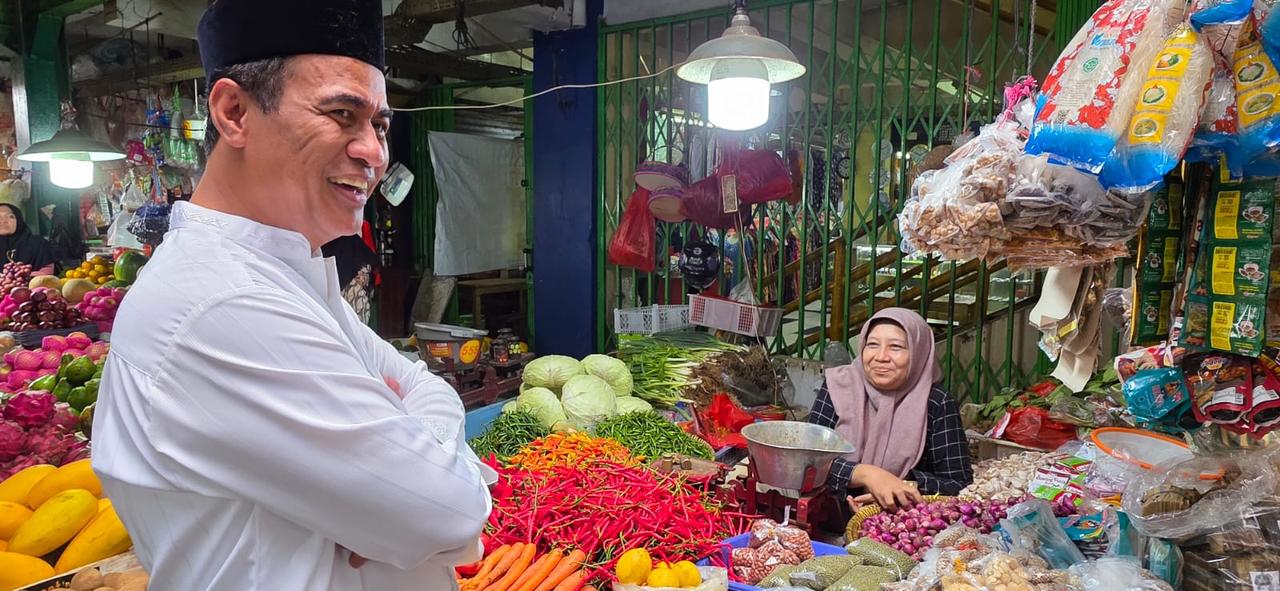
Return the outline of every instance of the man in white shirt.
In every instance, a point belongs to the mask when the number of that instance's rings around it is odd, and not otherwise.
[[[342,297],[333,260],[320,257],[320,245],[359,230],[364,206],[387,165],[389,119],[384,80],[381,3],[364,0],[217,0],[202,19],[198,39],[209,80],[210,154],[205,174],[190,203],[176,203],[167,235],[119,311],[95,417],[93,464],[152,577],[151,588],[162,591],[447,590],[455,588],[452,566],[480,558],[479,536],[492,506],[479,463],[463,438],[463,404],[444,381],[404,358],[357,319]]]

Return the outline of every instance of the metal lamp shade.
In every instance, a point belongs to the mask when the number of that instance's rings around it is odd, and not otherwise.
[[[125,154],[110,145],[94,139],[75,129],[61,129],[51,139],[33,144],[16,157],[20,160],[31,162],[48,162],[55,159],[87,160],[95,162],[124,159]]]
[[[802,76],[807,69],[798,62],[794,53],[784,44],[763,36],[752,26],[748,14],[740,10],[733,18],[730,25],[719,38],[707,41],[694,50],[685,64],[679,67],[676,73],[680,78],[693,83],[706,84],[712,80],[713,71],[721,60],[730,59],[740,60],[746,58],[759,60],[767,70],[768,81],[772,84],[785,82]]]

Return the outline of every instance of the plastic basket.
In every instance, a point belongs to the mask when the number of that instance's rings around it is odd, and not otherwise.
[[[685,305],[654,305],[646,307],[615,309],[614,324],[616,334],[637,334],[652,335],[658,333],[687,329],[691,327],[690,318],[690,307]]]
[[[783,309],[755,306],[725,299],[698,295],[694,295],[690,297],[689,318],[692,324],[731,332],[747,336],[760,337],[772,336],[777,333],[783,314]]]

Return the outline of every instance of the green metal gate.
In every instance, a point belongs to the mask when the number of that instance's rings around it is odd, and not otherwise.
[[[736,280],[749,280],[758,298],[785,308],[785,323],[767,344],[776,353],[819,359],[830,341],[848,342],[873,311],[896,305],[917,309],[931,321],[943,342],[946,386],[960,398],[983,399],[1004,386],[1023,383],[1036,361],[1035,339],[1019,310],[1036,295],[1035,274],[1012,274],[1001,265],[945,262],[899,251],[894,217],[909,193],[907,171],[933,147],[950,142],[970,128],[989,121],[1001,110],[1003,86],[1028,73],[1040,78],[1049,70],[1060,46],[1093,10],[1090,1],[1064,6],[1048,0],[767,0],[751,2],[753,24],[764,34],[789,45],[809,70],[804,77],[775,89],[770,124],[746,135],[710,134],[705,119],[705,89],[677,80],[672,70],[650,78],[603,87],[599,93],[599,242],[601,246],[599,342],[610,343],[613,308],[685,301],[679,276],[663,258],[690,236],[711,236],[732,264],[719,283],[724,294]],[[648,160],[695,163],[702,152],[698,138],[710,135],[781,151],[790,162],[801,162],[803,185],[799,205],[777,202],[756,208],[753,222],[740,231],[709,233],[688,224],[659,224],[657,272],[645,274],[609,265],[605,251],[633,187],[635,164]],[[683,60],[696,45],[721,33],[727,25],[728,11],[715,10],[602,29],[598,79],[608,82],[660,72]]]

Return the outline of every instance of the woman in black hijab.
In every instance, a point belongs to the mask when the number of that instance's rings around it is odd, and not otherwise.
[[[9,203],[0,203],[0,264],[14,261],[30,264],[33,275],[50,275],[54,273],[56,260],[50,242],[32,232],[27,225],[19,208]]]

